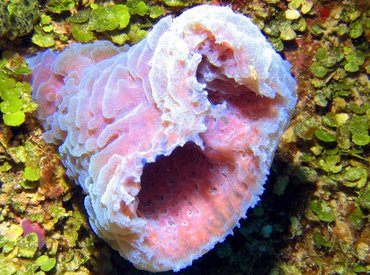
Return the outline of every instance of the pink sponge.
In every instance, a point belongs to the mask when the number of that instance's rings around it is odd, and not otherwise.
[[[229,8],[203,5],[188,10],[175,19],[167,17],[159,21],[145,39],[135,46],[118,48],[108,42],[96,42],[92,44],[74,44],[61,53],[45,52],[28,59],[32,74],[35,100],[39,103],[38,116],[46,131],[44,135],[46,141],[60,145],[59,151],[69,176],[82,186],[87,195],[85,202],[91,225],[96,233],[138,268],[152,271],[177,270],[185,267],[211,249],[231,232],[249,208],[255,205],[261,194],[277,144],[290,118],[296,102],[295,91],[296,84],[289,70],[291,66],[278,55],[253,23],[245,16],[233,13]]]

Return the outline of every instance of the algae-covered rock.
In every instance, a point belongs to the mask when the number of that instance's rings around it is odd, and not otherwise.
[[[9,1],[0,1],[0,37],[6,37],[12,40],[19,36],[27,35],[33,28],[34,23],[38,20],[39,15],[38,0],[11,0]]]

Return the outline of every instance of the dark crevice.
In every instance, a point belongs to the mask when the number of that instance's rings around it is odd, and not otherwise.
[[[255,120],[272,117],[276,117],[276,106],[282,104],[281,96],[276,96],[276,98],[270,98],[259,95],[254,92],[246,86],[238,84],[235,79],[229,78],[222,74],[221,70],[210,63],[207,57],[204,57],[198,68],[197,77],[198,82],[208,85],[206,87],[208,95],[208,99],[212,105],[216,105],[224,103],[225,101],[234,114],[236,116],[241,119],[251,119]],[[209,75],[213,74],[211,82]]]
[[[199,147],[192,142],[188,142],[182,147],[178,147],[168,156],[159,156],[154,163],[149,163],[145,164],[141,180],[141,189],[139,195],[139,201],[138,212],[145,218],[154,220],[159,219],[161,214],[168,216],[168,220],[175,223],[183,221],[178,215],[186,208],[189,213],[196,211],[194,208],[196,204],[195,197],[200,189],[209,189],[211,193],[212,187],[210,181],[207,181],[211,171],[212,165]]]

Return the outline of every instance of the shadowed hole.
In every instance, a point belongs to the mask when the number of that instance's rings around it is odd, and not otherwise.
[[[141,178],[141,189],[139,195],[139,201],[138,212],[145,218],[153,220],[159,219],[161,215],[165,215],[171,226],[181,222],[186,223],[183,216],[197,214],[197,201],[199,201],[199,196],[211,196],[218,188],[211,183],[210,177],[213,165],[206,157],[198,146],[191,142],[187,142],[183,147],[178,147],[167,157],[161,156],[153,163],[147,163],[144,168]]]
[[[252,91],[248,86],[239,84],[236,80],[225,75],[225,67],[230,67],[238,70],[237,62],[235,58],[234,51],[227,43],[216,43],[214,38],[210,33],[210,37],[203,42],[199,47],[199,51],[203,56],[196,73],[197,81],[206,85],[208,95],[208,99],[213,105],[221,104],[226,101],[228,105],[232,107],[234,113],[239,117],[258,119],[276,116],[276,106],[283,103],[279,95],[273,99],[261,96]]]

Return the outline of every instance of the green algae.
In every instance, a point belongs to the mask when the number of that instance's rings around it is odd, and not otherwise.
[[[53,47],[56,43],[56,42],[53,35],[49,34],[45,34],[38,33],[34,34],[32,38],[32,42],[38,46],[44,48]]]
[[[299,236],[303,234],[302,225],[299,221],[299,218],[295,216],[291,216],[290,219],[291,225],[289,229],[291,234],[291,238],[293,238],[297,236]]]
[[[335,220],[335,218],[334,213],[332,209],[326,202],[322,201],[320,202],[316,200],[312,200],[310,204],[310,208],[318,218],[320,220],[326,222],[331,222]]]
[[[91,41],[94,39],[94,33],[90,30],[89,29],[87,25],[85,24],[77,25],[77,24],[72,26],[71,32],[74,39],[79,42],[84,43]],[[114,40],[113,42],[115,42]]]
[[[192,1],[176,0],[163,0],[164,3],[169,6],[174,7],[178,7],[187,6],[191,4],[192,3],[188,3]]]
[[[36,265],[40,266],[41,270],[47,272],[53,269],[56,263],[56,259],[54,258],[50,258],[46,255],[41,255],[43,256],[38,257],[35,262]]]
[[[24,172],[23,176],[26,180],[33,181],[38,181],[40,178],[40,172],[38,167],[34,167],[26,166],[24,170]]]
[[[326,237],[319,233],[314,233],[313,238],[312,237],[315,246],[319,248],[319,249],[324,248],[332,248],[333,246],[333,245]]]
[[[5,160],[9,167],[6,172],[1,171],[0,176],[1,189],[0,194],[1,219],[0,230],[0,266],[3,274],[44,274],[44,272],[54,271],[60,274],[67,270],[68,264],[64,262],[65,255],[79,251],[84,256],[75,258],[77,268],[73,271],[86,271],[85,266],[92,254],[99,255],[99,242],[91,232],[85,216],[81,213],[82,209],[79,207],[81,200],[74,195],[72,185],[66,182],[65,173],[56,154],[52,152],[51,148],[42,141],[40,128],[34,124],[34,119],[30,116],[25,123],[30,132],[34,133],[30,139],[22,133],[18,134],[9,126],[3,125],[7,130],[1,132],[0,136],[1,144],[0,149],[1,161]],[[21,225],[21,221],[27,219],[38,223],[37,227],[42,227],[46,232],[45,237],[46,245],[40,249],[38,245],[38,236],[32,232],[23,237],[24,230]],[[96,264],[100,265],[100,260],[96,260]],[[109,257],[109,252],[103,259]]]
[[[89,19],[89,28],[97,32],[101,32],[110,31],[117,29],[119,30],[125,28],[129,24],[130,20],[130,15],[129,8],[125,5],[116,4],[118,5],[106,6],[105,7],[101,6],[95,5],[91,13],[91,19]]]
[[[22,76],[30,74],[30,72],[23,58],[15,53],[8,51],[4,51],[2,54],[2,58],[0,61],[0,109],[4,123],[9,126],[18,126],[25,122],[25,113],[32,112],[37,108],[37,104],[33,102],[30,95],[31,91],[31,87],[29,83],[21,80]]]
[[[32,42],[36,45],[42,48],[53,48],[62,46],[72,38],[76,41],[84,43],[93,41],[99,38],[103,38],[108,39],[119,45],[136,43],[145,37],[148,29],[153,25],[155,19],[163,15],[168,11],[161,5],[149,5],[145,1],[131,0],[127,1],[123,4],[117,3],[100,3],[88,2],[84,5],[77,5],[76,1],[62,0],[56,0],[54,1],[49,1],[45,7],[41,12],[40,20],[35,27],[35,31],[32,37]],[[61,22],[59,14],[66,14]]]
[[[0,2],[0,38],[6,38],[12,40],[18,37],[23,36],[31,32],[34,24],[38,20],[39,15],[38,0],[10,0]]]
[[[317,129],[316,128],[315,133],[316,138],[322,141],[327,142],[332,142],[336,141],[336,137],[334,133],[331,133],[325,130],[321,129]]]
[[[46,4],[46,8],[51,12],[59,14],[65,11],[69,11],[75,7],[76,3],[74,0],[47,0]]]
[[[278,177],[277,178],[274,184],[273,193],[277,195],[283,195],[287,186],[289,183],[289,177],[285,175],[286,176],[282,176]]]
[[[37,237],[36,233],[29,233],[31,234],[27,234],[27,236],[21,239],[17,244],[19,250],[18,251],[18,256],[20,257],[29,258],[33,258],[38,248],[38,235]]]

